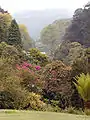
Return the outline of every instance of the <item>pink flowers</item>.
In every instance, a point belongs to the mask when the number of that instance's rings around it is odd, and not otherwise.
[[[26,62],[23,62],[23,65],[27,67],[32,67],[32,65]]]
[[[21,67],[17,64],[16,63],[16,68],[19,70],[21,70]]]
[[[42,68],[39,66],[34,67],[37,69],[35,70],[40,70]]]
[[[25,62],[24,62],[20,65],[17,64],[16,67],[18,70],[28,70],[30,72],[31,71],[40,70],[42,68],[39,66],[35,66],[29,63]]]

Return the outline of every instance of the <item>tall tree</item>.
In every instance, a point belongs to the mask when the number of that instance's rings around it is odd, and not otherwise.
[[[9,13],[4,13],[0,12],[0,42],[3,42],[7,40],[7,35],[8,29],[10,25],[12,17],[11,16]]]
[[[17,23],[15,19],[13,21],[12,19],[11,25],[8,32],[8,39],[7,43],[10,45],[12,45],[18,47],[22,47],[22,42],[21,35],[18,24]]]
[[[89,6],[90,4],[87,4],[83,9],[81,8],[77,9],[74,14],[73,16],[73,20],[72,20],[71,24],[67,29],[63,39],[66,40],[70,40],[72,42],[78,42],[85,46],[86,47],[90,47],[90,7]]]

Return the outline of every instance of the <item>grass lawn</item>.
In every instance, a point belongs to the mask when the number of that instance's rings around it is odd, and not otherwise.
[[[42,112],[28,111],[20,111],[22,112],[18,111],[17,112],[11,111],[2,111],[1,109],[0,114],[0,120],[90,120],[90,117],[85,116],[83,115],[84,116],[78,115],[74,115],[61,113],[47,112]]]

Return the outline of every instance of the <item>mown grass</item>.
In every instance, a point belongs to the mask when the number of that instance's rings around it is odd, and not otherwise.
[[[62,113],[48,112],[43,112],[29,111],[15,111],[11,110],[13,111],[9,110],[11,111],[7,110],[1,110],[0,113],[0,120],[90,120],[90,117],[89,116],[79,115],[66,114]]]

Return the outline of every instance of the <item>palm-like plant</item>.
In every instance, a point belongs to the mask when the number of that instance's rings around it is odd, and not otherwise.
[[[89,108],[90,110],[90,74],[87,73],[86,76],[83,72],[80,76],[81,77],[78,76],[75,78],[76,82],[74,82],[75,85],[78,91],[78,92],[81,96],[85,103],[85,107]]]

